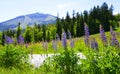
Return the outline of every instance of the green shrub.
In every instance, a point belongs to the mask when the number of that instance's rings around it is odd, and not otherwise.
[[[14,47],[11,45],[7,45],[4,47],[5,48],[1,50],[0,53],[0,65],[1,67],[10,68],[14,67],[17,68],[26,68],[24,67],[28,66],[28,55],[23,51],[22,51],[20,47]]]
[[[83,74],[89,74],[87,73],[94,74],[119,74],[120,72],[120,50],[119,52],[118,48],[113,47],[109,46],[108,47],[100,48],[99,49],[100,51],[99,52],[91,49],[86,50],[86,54],[85,55],[87,59],[86,60],[82,60],[81,59],[82,63],[80,66],[81,69]]]
[[[55,74],[60,74],[58,73],[62,74],[60,73],[65,74],[78,74],[79,72],[79,56],[78,58],[77,54],[75,54],[73,50],[66,50],[63,52],[59,54],[61,55],[56,55],[52,57],[47,58],[44,62],[42,66],[39,68],[42,68],[44,72],[48,73],[51,72]]]

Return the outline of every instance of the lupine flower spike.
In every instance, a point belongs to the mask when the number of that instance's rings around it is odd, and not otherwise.
[[[53,49],[56,50],[57,50],[57,44],[56,40],[53,40],[52,43]]]
[[[92,38],[90,41],[90,47],[93,49],[98,49],[98,44],[96,40],[94,39],[96,38]]]
[[[112,46],[116,46],[119,47],[119,43],[116,37],[116,35],[112,28],[112,26],[110,26],[111,39],[110,41],[111,41],[110,45]]]
[[[70,47],[73,48],[74,46],[74,39],[71,39],[70,42]]]
[[[102,29],[102,25],[100,25],[100,36],[105,47],[106,45],[107,47],[107,40],[103,27]]]
[[[74,46],[74,40],[72,38],[71,33],[68,29],[68,34],[70,41],[70,47],[73,48]]]
[[[17,42],[18,40],[18,45],[20,43],[24,43],[24,39],[22,35],[19,35]]]
[[[59,41],[60,39],[59,35],[57,33],[56,35],[56,40]]]
[[[85,37],[84,41],[86,46],[89,46],[89,29],[86,23],[84,23],[84,27]]]
[[[71,32],[69,30],[68,33],[69,39],[71,39]]]
[[[66,34],[63,30],[62,37],[62,44],[65,49],[67,46]]]
[[[5,35],[5,43],[8,44],[12,44],[13,42],[12,38],[10,38],[10,37]]]

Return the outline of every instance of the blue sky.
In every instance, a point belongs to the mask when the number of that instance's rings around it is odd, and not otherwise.
[[[0,3],[0,22],[8,20],[16,17],[20,15],[24,15],[38,12],[40,13],[44,13],[51,14],[57,16],[57,13],[59,13],[59,17],[63,17],[65,16],[67,11],[70,13],[68,14],[72,14],[72,11],[75,10],[77,12],[83,12],[84,10],[88,10],[88,11],[95,6],[100,5],[100,6],[104,3],[102,2],[106,2],[110,8],[111,3],[114,7],[114,14],[120,13],[120,0],[1,0]]]

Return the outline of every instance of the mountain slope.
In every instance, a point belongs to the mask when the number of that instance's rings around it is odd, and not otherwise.
[[[35,24],[33,23],[42,24],[52,24],[56,22],[56,16],[55,16],[48,14],[38,13],[35,13],[31,14],[20,16],[17,17],[4,22],[1,22],[0,25],[0,31],[6,30],[9,29],[15,29],[20,21],[21,25],[21,26],[23,29],[26,28],[27,25],[33,26]]]

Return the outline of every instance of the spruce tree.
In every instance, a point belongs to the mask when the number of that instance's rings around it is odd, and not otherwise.
[[[2,43],[3,47],[5,44],[5,34],[6,33],[2,32]]]
[[[42,26],[43,38],[44,42],[46,39],[46,26],[43,24]]]
[[[56,25],[57,31],[56,32],[60,37],[61,40],[62,29],[62,25],[63,25],[60,20],[59,16],[58,14],[56,21]]]
[[[18,38],[21,33],[20,23],[18,23],[17,32],[17,41],[18,39]]]

